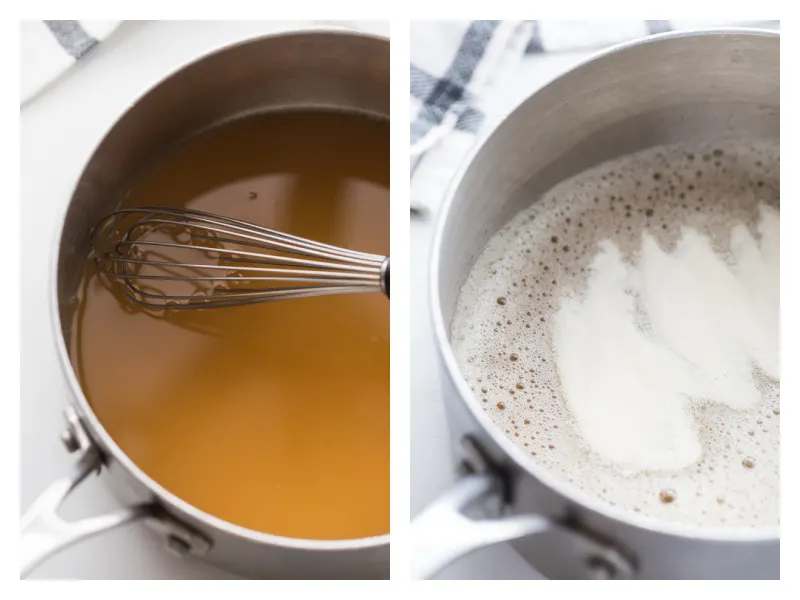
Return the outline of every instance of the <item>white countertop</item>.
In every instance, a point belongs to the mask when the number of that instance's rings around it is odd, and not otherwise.
[[[51,88],[21,110],[22,239],[21,252],[24,259],[21,299],[21,507],[23,512],[46,486],[65,474],[74,460],[63,448],[58,437],[63,427],[62,410],[71,399],[58,362],[48,307],[50,260],[55,230],[74,183],[93,148],[113,121],[141,91],[180,65],[214,48],[255,35],[293,26],[288,23],[198,21],[127,23]],[[453,482],[446,426],[439,394],[437,364],[430,326],[427,290],[427,270],[432,219],[413,221],[411,226],[412,278],[411,368],[412,508],[414,515]],[[49,560],[32,574],[34,578],[106,579],[228,579],[236,577],[195,561],[181,560],[162,550],[158,538],[135,524],[85,541]],[[507,90],[487,110],[487,128],[531,91],[584,57],[585,53],[561,54],[524,62]],[[507,546],[499,546],[465,558],[442,572],[440,578],[535,578],[539,576]],[[62,513],[69,518],[93,515],[118,506],[99,478],[90,478],[67,502]],[[388,34],[388,26],[376,23],[359,23],[363,28]]]

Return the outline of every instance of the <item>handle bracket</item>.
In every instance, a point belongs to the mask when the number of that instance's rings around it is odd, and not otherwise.
[[[64,520],[57,512],[70,493],[92,473],[99,473],[103,464],[102,456],[86,432],[74,407],[70,406],[65,411],[67,424],[61,438],[69,452],[81,452],[78,460],[68,475],[52,483],[33,503],[21,519],[21,574],[23,579],[36,567],[52,555],[68,546],[98,534],[135,521],[145,521],[165,537],[167,549],[180,556],[205,554],[211,549],[211,542],[202,535],[179,522],[158,505],[151,502],[137,504],[119,509],[102,515],[71,522]]]
[[[21,574],[24,578],[38,565],[53,554],[65,547],[102,532],[152,515],[153,505],[143,504],[120,509],[106,514],[74,522],[67,522],[59,516],[58,510],[66,498],[90,473],[100,470],[102,463],[99,453],[95,447],[85,451],[69,475],[54,482],[44,491],[23,516],[21,527]]]
[[[427,579],[458,558],[486,546],[540,533],[550,528],[550,522],[545,518],[535,515],[529,515],[479,520],[469,518],[462,513],[463,509],[482,499],[497,493],[500,488],[498,479],[489,473],[469,475],[461,479],[457,484],[418,515],[412,524],[412,578]]]
[[[481,548],[530,536],[550,533],[572,539],[574,546],[580,548],[585,559],[582,566],[590,579],[632,579],[635,575],[635,565],[609,541],[588,531],[576,518],[558,519],[536,514],[530,514],[477,519],[466,516],[463,511],[470,506],[493,498],[499,501],[501,508],[511,503],[513,487],[504,470],[497,465],[474,438],[467,436],[462,440],[464,459],[461,465],[462,479],[415,518],[412,524],[412,578],[427,579],[458,558]]]

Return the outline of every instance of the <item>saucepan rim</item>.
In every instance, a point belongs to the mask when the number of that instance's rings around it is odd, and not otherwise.
[[[78,406],[81,417],[95,443],[124,468],[125,472],[147,489],[161,505],[175,510],[215,530],[265,545],[311,551],[354,551],[388,545],[390,534],[342,540],[318,540],[287,537],[260,532],[230,523],[196,507],[173,494],[150,477],[120,448],[98,419],[85,396],[72,367],[61,326],[58,292],[58,268],[61,244],[66,217],[74,199],[75,190],[84,173],[85,166],[73,182],[70,200],[64,207],[56,237],[51,263],[51,276],[50,309],[61,367]],[[219,54],[232,51],[237,48],[259,43],[267,39],[293,38],[320,35],[371,39],[389,44],[389,37],[344,27],[324,25],[271,33],[252,37],[216,48],[172,70],[149,87],[140,95],[132,106],[180,73]],[[87,166],[107,138],[127,115],[131,108],[127,108],[112,124],[90,154]]]
[[[447,375],[457,390],[460,402],[464,404],[484,432],[520,470],[577,505],[613,520],[642,529],[666,535],[691,539],[732,542],[769,542],[779,540],[779,526],[744,529],[693,526],[640,515],[607,504],[550,472],[528,457],[502,433],[472,398],[472,393],[461,371],[449,340],[448,327],[442,314],[439,287],[441,276],[441,256],[446,227],[456,200],[456,192],[478,154],[494,137],[504,122],[518,112],[519,108],[533,97],[562,79],[609,55],[633,51],[639,46],[655,44],[668,40],[706,36],[742,35],[754,37],[780,38],[779,32],[766,29],[746,28],[710,28],[663,33],[622,43],[596,53],[579,63],[521,101],[492,131],[481,143],[476,145],[462,162],[448,186],[438,213],[433,242],[430,266],[429,290],[436,344]]]

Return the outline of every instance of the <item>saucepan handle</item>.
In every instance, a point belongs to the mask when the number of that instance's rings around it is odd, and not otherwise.
[[[464,515],[462,511],[471,504],[500,492],[500,480],[490,472],[465,476],[454,487],[430,505],[413,520],[412,527],[412,577],[418,579],[428,579],[456,559],[484,547],[541,533],[549,529],[552,524],[548,519],[537,515],[528,515],[481,519],[473,519]]]
[[[412,577],[419,579],[430,578],[454,560],[481,548],[526,537],[549,533],[567,537],[574,548],[580,548],[584,559],[578,568],[585,570],[582,578],[597,579],[630,579],[636,576],[635,562],[608,540],[599,537],[577,523],[534,514],[478,519],[469,518],[463,512],[469,505],[495,496],[498,501],[503,497],[504,478],[490,470],[466,476],[445,494],[424,510],[412,523]]]
[[[153,504],[143,504],[126,507],[110,513],[74,522],[65,521],[58,514],[58,510],[66,498],[90,473],[100,470],[102,463],[97,448],[91,447],[83,453],[70,474],[50,485],[35,501],[22,518],[21,531],[21,577],[26,577],[37,566],[53,554],[74,543],[125,524],[145,519],[153,515],[154,509]]]

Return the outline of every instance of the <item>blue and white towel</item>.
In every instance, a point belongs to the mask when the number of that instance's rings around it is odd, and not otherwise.
[[[411,155],[411,211],[420,212],[437,204],[455,170],[480,134],[484,119],[484,108],[492,94],[499,93],[522,60],[545,60],[544,55],[557,52],[596,49],[644,36],[675,30],[724,26],[777,27],[777,21],[682,21],[650,20],[610,21],[416,21],[411,23],[411,113],[410,117]]]
[[[108,37],[119,25],[120,21],[74,20],[63,20],[59,21],[23,21],[21,25],[21,61],[20,104],[24,104],[56,79],[78,60],[85,56],[101,41]]]
[[[98,44],[117,31],[122,21],[65,20],[61,21],[30,21],[22,21],[21,30],[21,75],[20,104],[24,105],[53,83],[73,65],[79,60],[89,55]],[[321,25],[333,25],[355,29],[382,35],[388,35],[388,23],[379,21],[359,20],[311,20],[307,21],[279,21],[257,22],[261,25],[252,29],[266,32],[282,30],[286,28]],[[231,41],[237,41],[235,32],[231,37]],[[121,28],[116,35],[124,35]],[[222,27],[231,23],[222,22]]]

